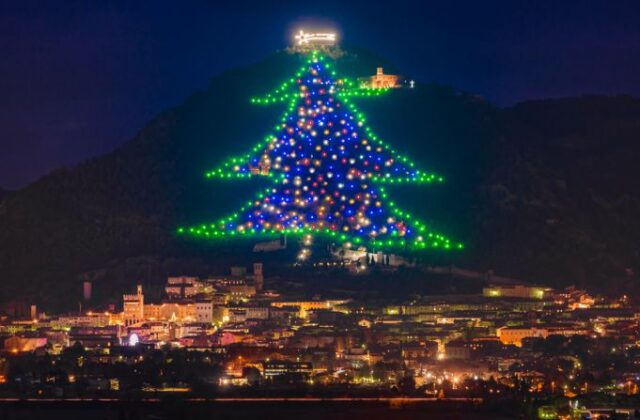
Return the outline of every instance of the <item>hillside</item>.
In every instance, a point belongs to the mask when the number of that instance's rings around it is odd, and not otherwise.
[[[607,281],[608,288],[631,284],[623,281],[626,268],[637,268],[640,261],[636,239],[640,233],[640,188],[635,182],[640,146],[634,141],[640,134],[640,99],[588,97],[530,102],[501,110],[476,97],[434,84],[418,84],[416,89],[396,91],[384,97],[358,102],[375,132],[425,167],[445,174],[448,182],[441,186],[396,188],[392,193],[398,204],[410,209],[442,231],[468,243],[466,251],[446,257],[432,256],[437,261],[558,285],[574,283],[597,286]],[[203,173],[231,154],[243,153],[266,135],[283,109],[250,105],[249,97],[271,90],[296,69],[298,58],[281,52],[255,65],[218,75],[207,88],[149,122],[131,141],[112,153],[69,168],[60,169],[0,201],[0,279],[4,280],[0,300],[16,296],[38,301],[46,307],[74,306],[79,296],[81,278],[94,278],[97,296],[113,297],[137,281],[158,282],[169,273],[221,271],[231,261],[241,262],[250,246],[246,244],[223,246],[185,241],[173,235],[178,225],[212,220],[238,207],[260,187],[255,183],[243,181],[220,183],[204,180]],[[371,73],[383,61],[359,51],[340,60],[338,69],[354,76]]]
[[[481,197],[475,225],[478,233],[489,236],[491,242],[479,255],[486,264],[497,267],[502,271],[553,282],[574,283],[609,292],[621,292],[636,287],[638,263],[640,255],[637,240],[640,230],[640,224],[634,215],[640,208],[640,186],[635,181],[638,177],[637,163],[640,155],[637,139],[640,132],[640,100],[628,97],[586,97],[529,102],[501,111],[499,128],[493,136],[494,141],[493,158],[488,162],[491,170],[480,189]]]

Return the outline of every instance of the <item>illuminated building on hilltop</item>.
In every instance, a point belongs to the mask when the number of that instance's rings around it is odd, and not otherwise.
[[[368,77],[360,78],[360,86],[363,88],[382,89],[393,88],[397,88],[401,87],[400,80],[400,75],[386,74],[385,75],[382,67],[378,67],[375,75]]]

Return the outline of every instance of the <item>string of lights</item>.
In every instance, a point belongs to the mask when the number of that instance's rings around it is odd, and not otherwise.
[[[352,79],[338,79],[332,64],[319,52],[311,52],[302,69],[267,96],[250,99],[253,104],[289,103],[274,133],[269,135],[246,155],[229,159],[220,167],[205,174],[206,178],[247,178],[257,176],[269,177],[274,184],[258,194],[237,212],[214,223],[178,229],[178,233],[207,238],[242,236],[278,236],[284,234],[298,235],[305,238],[325,236],[336,242],[383,248],[397,247],[459,249],[463,246],[434,231],[408,213],[396,207],[381,184],[424,183],[442,183],[443,176],[415,169],[415,163],[395,150],[371,131],[364,116],[351,101],[351,97],[372,97],[385,93],[388,89],[359,88]]]

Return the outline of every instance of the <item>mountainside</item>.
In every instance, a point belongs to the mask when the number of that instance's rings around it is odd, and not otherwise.
[[[640,234],[640,191],[635,164],[640,156],[640,100],[626,97],[587,97],[529,102],[505,109],[496,108],[476,97],[443,86],[418,84],[415,89],[398,90],[378,98],[357,101],[375,132],[425,167],[444,174],[448,182],[437,186],[407,186],[389,189],[398,204],[416,213],[439,230],[468,244],[466,250],[448,257],[434,256],[434,260],[550,284],[607,285],[608,290],[631,285],[624,274],[638,267],[640,256],[636,239]],[[257,64],[220,75],[206,89],[149,122],[131,141],[112,153],[70,168],[60,169],[0,201],[0,279],[4,280],[0,301],[16,296],[38,301],[48,307],[75,305],[83,278],[93,279],[97,296],[113,297],[137,281],[156,281],[171,273],[187,272],[196,274],[228,267],[229,261],[241,261],[248,244],[206,244],[176,238],[175,226],[211,221],[239,207],[260,188],[260,182],[244,181],[217,182],[204,180],[203,173],[230,155],[244,153],[269,133],[284,108],[251,105],[248,98],[271,90],[297,69],[299,58],[281,52]],[[338,63],[339,73],[357,76],[372,74],[377,64],[393,69],[381,60],[360,52],[343,57]]]
[[[635,216],[640,208],[640,187],[636,181],[639,173],[637,163],[640,157],[640,146],[637,141],[640,130],[640,100],[628,97],[586,97],[528,102],[500,111],[500,122],[494,135],[493,157],[488,163],[491,169],[481,188],[481,211],[476,214],[476,229],[491,238],[485,252],[478,254],[488,264],[508,272],[542,280],[574,283],[607,292],[622,292],[636,287],[640,249],[637,240],[640,234],[640,224]]]

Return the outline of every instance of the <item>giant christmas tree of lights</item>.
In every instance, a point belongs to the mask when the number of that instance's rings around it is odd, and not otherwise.
[[[247,155],[230,159],[219,168],[206,173],[207,178],[225,179],[263,176],[272,179],[272,185],[249,202],[237,212],[214,223],[178,229],[179,233],[204,238],[225,238],[237,236],[278,236],[284,234],[304,236],[325,236],[337,243],[381,249],[397,248],[412,249],[437,248],[447,249],[462,248],[462,244],[456,243],[436,232],[389,200],[383,184],[420,183],[443,183],[443,177],[416,169],[414,162],[398,153],[373,133],[365,124],[365,117],[352,103],[351,97],[376,96],[387,90],[358,87],[351,79],[337,78],[330,59],[315,51],[308,54],[306,62],[294,77],[285,82],[271,94],[250,100],[256,104],[288,103],[287,108],[273,135],[269,135]]]

